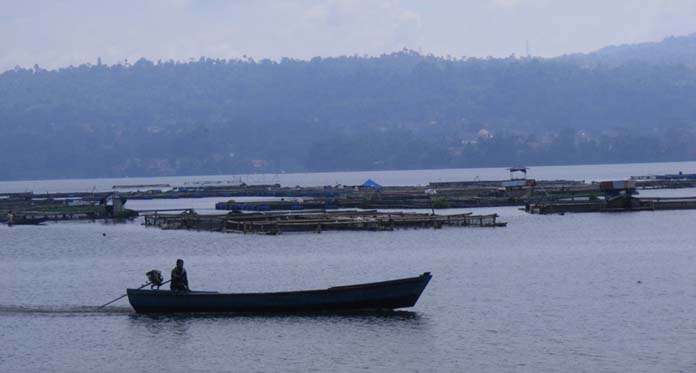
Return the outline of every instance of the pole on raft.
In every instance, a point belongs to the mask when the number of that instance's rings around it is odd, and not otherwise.
[[[99,310],[127,296],[127,294],[124,294],[113,300],[98,307],[96,310]],[[139,290],[147,286],[152,284],[152,282],[148,282],[137,289]],[[160,286],[168,283],[172,281],[170,280],[167,281],[162,283]]]

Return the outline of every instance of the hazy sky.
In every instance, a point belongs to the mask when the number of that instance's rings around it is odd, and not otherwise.
[[[97,57],[109,64],[141,58],[186,60],[193,57],[233,58],[245,55],[260,58],[331,56],[348,54],[375,55],[407,48],[440,55],[463,56],[503,56],[524,54],[527,39],[532,55],[547,56],[590,51],[607,45],[661,40],[664,36],[696,33],[696,0],[365,0],[289,1],[202,0],[112,1],[84,0],[60,1],[0,0],[0,72],[18,65],[27,67],[36,64],[50,68],[96,61]]]

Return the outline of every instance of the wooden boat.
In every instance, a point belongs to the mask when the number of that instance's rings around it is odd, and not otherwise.
[[[360,311],[369,310],[390,310],[414,306],[432,276],[427,272],[417,277],[407,278],[381,282],[335,287],[319,290],[260,293],[224,293],[201,291],[184,292],[180,291],[127,289],[127,295],[131,305],[137,313],[283,313]]]
[[[47,217],[42,217],[20,216],[14,216],[9,218],[7,222],[7,226],[20,225],[39,225],[49,220]]]

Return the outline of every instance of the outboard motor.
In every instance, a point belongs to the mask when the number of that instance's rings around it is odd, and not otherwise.
[[[161,271],[154,269],[146,273],[146,275],[151,286],[151,289],[154,289],[156,286],[158,290],[163,283],[163,277]]]

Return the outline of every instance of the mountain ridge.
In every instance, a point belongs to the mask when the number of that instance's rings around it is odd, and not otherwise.
[[[691,160],[696,156],[696,76],[696,70],[689,64],[626,60],[626,64],[587,64],[579,60],[556,58],[449,59],[406,50],[377,57],[341,57],[272,61],[201,59],[184,63],[141,60],[125,65],[81,65],[54,70],[17,68],[0,74],[0,179],[142,176],[247,173],[506,166],[512,164],[572,164]],[[670,40],[666,43],[688,48],[690,44]]]

